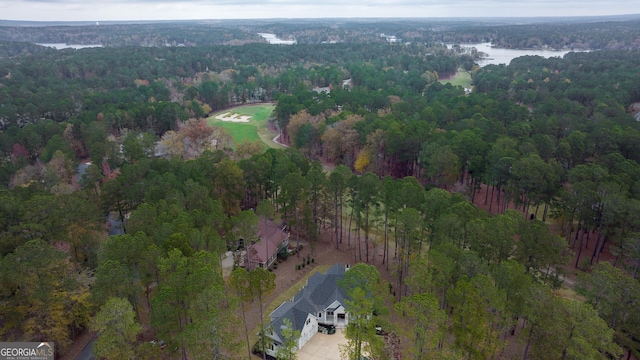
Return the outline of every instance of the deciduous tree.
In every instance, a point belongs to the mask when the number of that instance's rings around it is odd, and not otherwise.
[[[281,360],[297,360],[298,340],[300,337],[300,331],[294,329],[292,325],[290,320],[285,318],[283,321],[284,327],[281,332],[283,336],[283,340],[281,345],[279,345],[276,351],[276,359]]]
[[[349,269],[338,285],[344,290],[349,298],[345,307],[349,314],[349,321],[345,334],[349,343],[341,348],[342,358],[348,360],[359,360],[366,351],[373,356],[377,356],[381,348],[381,338],[376,336],[375,328],[377,319],[373,315],[382,316],[387,312],[384,303],[384,285],[378,270],[373,266],[360,263]]]

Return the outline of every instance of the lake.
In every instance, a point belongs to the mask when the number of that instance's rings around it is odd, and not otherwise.
[[[38,45],[55,48],[56,49],[63,49],[70,48],[77,49],[90,48],[101,47],[103,46],[98,44],[96,45],[77,45],[61,43],[35,43]]]
[[[269,44],[280,44],[289,45],[296,44],[296,40],[285,40],[278,38],[275,34],[267,33],[258,33],[258,36],[259,35],[269,42]]]
[[[492,64],[496,65],[501,64],[509,65],[512,59],[522,56],[535,55],[546,58],[555,57],[562,57],[566,54],[573,51],[567,50],[558,51],[552,50],[538,50],[534,49],[528,50],[521,50],[502,48],[497,48],[491,47],[491,43],[479,43],[477,44],[460,44],[461,47],[468,48],[474,47],[479,51],[488,54],[487,59],[477,60],[478,65],[482,67],[486,65]],[[446,47],[451,48],[450,44]]]

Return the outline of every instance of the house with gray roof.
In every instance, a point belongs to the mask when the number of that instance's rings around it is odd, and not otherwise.
[[[311,339],[318,330],[319,325],[332,325],[338,328],[345,328],[348,323],[348,314],[344,308],[346,295],[338,285],[338,281],[342,279],[349,266],[344,266],[337,263],[323,274],[318,272],[309,277],[305,286],[290,300],[283,303],[270,314],[270,322],[268,326],[268,334],[272,341],[272,347],[265,352],[274,357],[277,349],[283,342],[282,330],[284,326],[284,319],[289,319],[294,329],[300,331],[301,336],[298,341],[298,349],[302,348],[307,341]]]

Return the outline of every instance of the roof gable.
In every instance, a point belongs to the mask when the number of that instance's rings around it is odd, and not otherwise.
[[[258,226],[257,237],[261,240],[256,243],[249,246],[247,255],[251,262],[258,263],[266,263],[267,259],[273,256],[278,252],[280,246],[290,235],[284,231],[276,224],[270,220],[264,221],[260,219]]]
[[[290,320],[294,329],[302,331],[309,314],[316,314],[323,311],[337,302],[343,305],[346,297],[338,285],[338,281],[344,278],[345,268],[339,264],[336,264],[323,274],[317,272],[308,278],[307,285],[296,294],[293,299],[282,304],[270,314],[271,322],[269,326],[273,329],[274,333],[273,339],[277,342],[283,337],[281,331],[284,324],[283,321],[286,318]]]

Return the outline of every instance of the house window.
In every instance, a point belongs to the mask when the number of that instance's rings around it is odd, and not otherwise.
[[[334,312],[333,311],[329,311],[328,310],[327,315],[332,316],[334,315]]]
[[[308,325],[310,323],[310,319],[307,319],[306,324]]]
[[[322,313],[318,313],[318,317],[321,318],[322,317]]]

